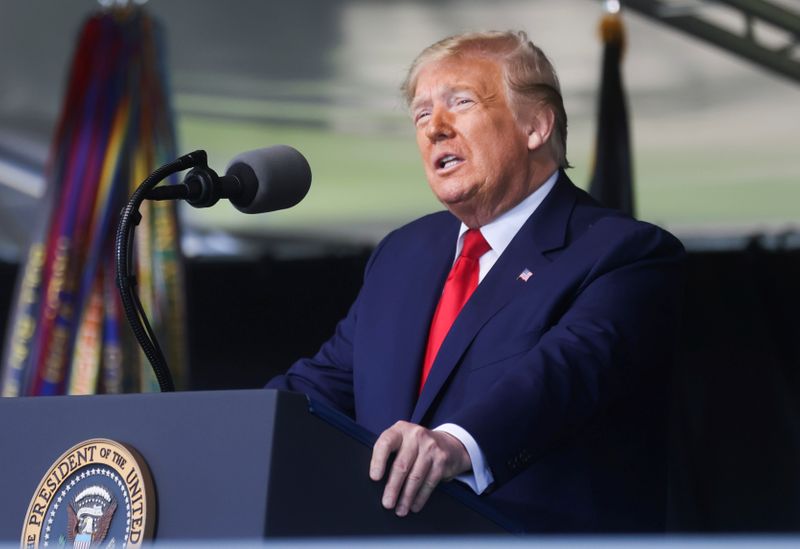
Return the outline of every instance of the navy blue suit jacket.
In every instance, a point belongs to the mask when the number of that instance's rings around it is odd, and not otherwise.
[[[465,305],[441,347],[421,396],[418,385],[430,321],[452,261],[460,222],[447,211],[429,215],[389,234],[377,247],[366,268],[363,286],[349,313],[314,358],[297,361],[285,375],[273,380],[269,386],[303,392],[340,409],[377,435],[400,419],[431,427],[454,422],[470,432],[484,452],[496,480],[485,497],[499,509],[532,531],[604,531],[657,530],[663,528],[666,496],[665,391],[675,334],[682,283],[683,247],[668,232],[601,207],[562,174],[554,188],[514,238]],[[534,273],[526,282],[518,276],[525,268]]]

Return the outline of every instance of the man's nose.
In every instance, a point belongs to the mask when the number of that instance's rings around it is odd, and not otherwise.
[[[439,108],[435,108],[431,114],[431,118],[426,128],[425,132],[426,136],[431,142],[435,142],[453,137],[454,131],[450,114],[446,109]]]

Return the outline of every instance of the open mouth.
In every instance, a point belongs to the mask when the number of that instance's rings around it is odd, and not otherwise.
[[[463,162],[463,159],[454,155],[450,154],[445,154],[435,161],[435,166],[437,170],[447,170]]]

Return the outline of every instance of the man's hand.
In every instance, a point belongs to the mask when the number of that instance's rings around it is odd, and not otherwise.
[[[456,476],[471,469],[471,461],[466,449],[458,439],[448,433],[430,430],[415,424],[403,421],[399,421],[382,433],[374,445],[370,468],[370,479],[377,481],[383,478],[389,456],[396,451],[396,456],[390,470],[382,499],[382,505],[387,509],[394,508],[397,515],[402,517],[408,514],[409,509],[415,513],[421,510],[439,482],[443,480],[450,480]]]

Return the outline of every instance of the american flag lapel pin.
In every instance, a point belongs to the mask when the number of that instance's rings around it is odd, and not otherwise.
[[[517,279],[526,282],[533,276],[533,272],[526,268],[518,275]]]

